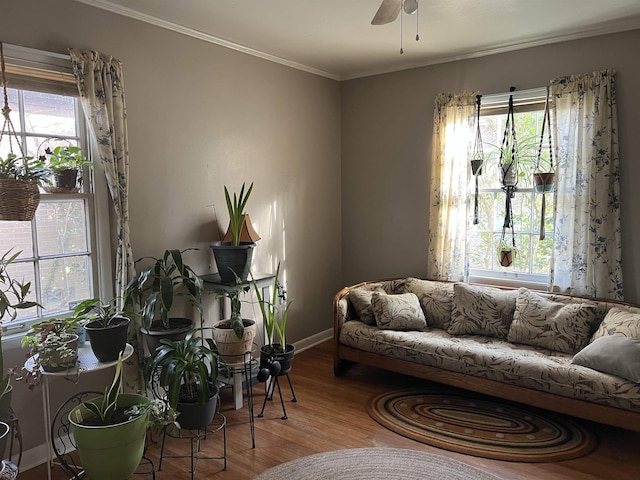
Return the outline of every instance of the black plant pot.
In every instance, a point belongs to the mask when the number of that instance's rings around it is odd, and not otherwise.
[[[222,283],[236,285],[236,275],[241,281],[246,281],[250,270],[253,252],[255,245],[254,243],[243,243],[238,246],[234,246],[228,243],[211,244]]]
[[[131,319],[124,317],[113,318],[108,327],[102,327],[99,321],[92,321],[85,325],[87,333],[93,353],[100,362],[106,362],[117,361],[120,352],[125,350],[127,339],[128,329]]]
[[[273,345],[266,345],[261,348],[260,367],[261,369],[265,368],[269,369],[270,365],[275,361],[279,362],[280,366],[280,371],[275,375],[279,376],[286,375],[291,371],[295,353],[295,346],[291,344],[287,344],[285,350],[283,351],[281,346],[277,344]]]
[[[78,182],[78,175],[79,171],[76,169],[68,169],[52,174],[49,178],[51,184],[43,187],[44,190],[49,193],[65,193],[63,192],[76,193],[79,191]]]
[[[164,328],[161,320],[154,320],[149,329],[142,327],[140,330],[144,337],[149,353],[153,353],[160,344],[161,339],[167,339],[172,341],[183,340],[186,336],[193,328],[194,324],[191,319],[175,317],[173,318],[169,318],[169,328]]]
[[[218,386],[209,385],[213,393],[208,402],[202,405],[196,401],[187,403],[179,401],[176,408],[179,415],[177,420],[181,428],[191,430],[204,429],[210,424],[215,414],[217,408],[218,394]]]

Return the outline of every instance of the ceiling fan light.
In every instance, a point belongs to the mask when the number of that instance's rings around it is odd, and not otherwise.
[[[408,14],[415,14],[418,8],[418,1],[416,0],[404,0],[403,4],[403,8],[404,12]]]

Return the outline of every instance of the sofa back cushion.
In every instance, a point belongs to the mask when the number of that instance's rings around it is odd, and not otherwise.
[[[453,301],[451,322],[446,331],[452,335],[477,334],[501,338],[506,338],[514,315],[517,290],[505,290],[497,288],[471,285],[460,283],[455,283],[453,291]]]
[[[453,299],[454,283],[437,281],[426,280],[410,277],[403,284],[399,293],[413,292],[418,298],[429,327],[447,329],[451,321],[451,316],[453,305]]]
[[[596,304],[584,299],[572,300],[568,297],[567,302],[555,302],[539,294],[524,288],[520,288],[517,293],[515,314],[507,338],[509,342],[531,345],[570,354],[574,354],[581,350],[589,341],[599,322],[598,309]]]
[[[371,303],[377,326],[382,329],[405,330],[419,330],[425,328],[427,324],[417,296],[412,293],[408,293],[389,295],[385,293],[377,292],[373,292]]]
[[[620,305],[611,307],[590,340],[593,342],[598,338],[610,335],[616,335],[640,339],[640,308],[629,306]]]

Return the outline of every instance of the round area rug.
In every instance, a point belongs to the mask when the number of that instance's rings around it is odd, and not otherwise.
[[[569,418],[487,397],[480,397],[473,394],[458,394],[416,389],[397,391],[378,395],[369,402],[368,411],[371,417],[390,430],[423,443],[448,450],[493,459],[523,462],[550,462],[571,459],[585,455],[594,449],[597,443],[594,435]]]
[[[271,468],[259,475],[255,480],[421,480],[498,480],[498,478],[459,461],[438,455],[404,449],[384,448],[358,448],[321,453],[300,458]]]

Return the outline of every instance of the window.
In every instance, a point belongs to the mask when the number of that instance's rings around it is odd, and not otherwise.
[[[100,192],[98,196],[103,201],[97,203],[92,171],[86,171],[80,193],[70,194],[41,194],[39,207],[32,222],[0,221],[0,253],[10,250],[23,252],[9,268],[11,275],[19,281],[31,281],[30,298],[41,304],[42,308],[37,307],[19,311],[15,321],[7,323],[4,318],[3,331],[10,334],[25,331],[33,321],[48,317],[66,315],[74,303],[86,299],[100,296],[105,276],[99,267],[104,261],[109,262],[108,249],[97,248],[108,242],[108,216],[96,209],[96,203],[105,208],[106,195]],[[88,152],[85,129],[78,99],[68,94],[68,85],[63,94],[56,93],[55,82],[45,82],[41,86],[38,81],[18,82],[22,88],[8,88],[8,97],[12,122],[26,155],[35,157],[42,154],[46,146],[76,145]],[[10,150],[6,131],[0,149],[0,156],[5,157]],[[102,218],[101,235],[99,239],[96,226]],[[13,151],[19,153],[19,148],[14,142]]]
[[[468,261],[470,278],[474,280],[507,282],[515,279],[519,283],[547,284],[553,243],[553,195],[547,193],[544,223],[545,239],[540,240],[540,232],[542,205],[542,195],[533,190],[533,173],[535,169],[544,113],[546,92],[543,88],[540,96],[535,94],[515,101],[514,116],[519,158],[517,192],[512,200],[513,222],[517,252],[514,262],[510,267],[502,267],[498,259],[497,250],[503,231],[505,212],[505,193],[502,188],[499,164],[500,150],[507,117],[508,99],[503,96],[483,96],[480,123],[485,161],[482,172],[478,179],[478,225],[470,225],[468,239]],[[504,233],[511,244],[511,227]],[[548,142],[544,142],[543,155],[548,155]]]

